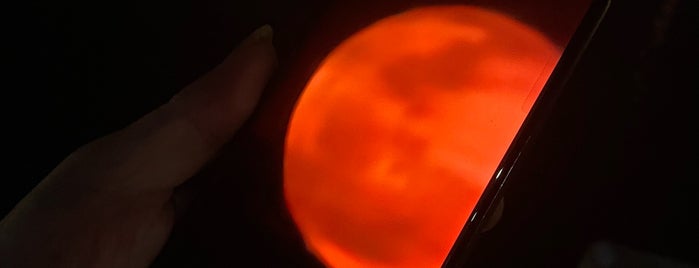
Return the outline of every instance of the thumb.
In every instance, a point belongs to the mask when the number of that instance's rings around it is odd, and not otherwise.
[[[233,51],[221,64],[176,95],[171,101],[122,130],[98,140],[81,148],[70,156],[53,171],[46,180],[51,180],[55,177],[73,180],[70,184],[85,185],[99,189],[128,192],[171,189],[181,184],[197,172],[239,128],[253,111],[264,88],[276,64],[276,57],[272,42],[272,28],[266,25],[256,30]]]
[[[268,25],[256,31],[216,68],[185,89],[169,102],[124,129],[85,145],[69,156],[20,202],[0,223],[0,262],[14,262],[21,266],[43,267],[48,261],[54,266],[106,266],[122,267],[128,262],[132,266],[150,262],[161,248],[171,229],[175,205],[172,197],[173,189],[184,182],[200,169],[236,131],[252,112],[275,64],[275,53],[271,42],[272,32]]]

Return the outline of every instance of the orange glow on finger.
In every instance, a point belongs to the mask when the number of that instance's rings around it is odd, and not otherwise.
[[[441,6],[414,9],[381,20],[350,37],[328,55],[306,86],[293,114],[287,134],[284,164],[284,190],[288,207],[310,250],[327,265],[333,267],[439,267],[444,259],[561,54],[560,50],[539,32],[502,14],[482,8],[463,6]]]

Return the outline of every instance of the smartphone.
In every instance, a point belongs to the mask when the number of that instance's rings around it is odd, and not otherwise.
[[[283,190],[286,208],[307,248],[320,262],[330,267],[462,267],[477,234],[486,228],[488,216],[494,213],[501,197],[500,193],[517,161],[546,119],[576,62],[592,37],[609,4],[607,0],[547,1],[492,0],[488,1],[358,1],[334,4],[318,22],[290,75],[302,87],[285,98],[294,100],[289,116],[284,145]]]
[[[443,263],[440,267],[467,267],[469,258],[474,246],[482,233],[493,227],[503,212],[504,200],[502,190],[508,180],[510,173],[517,165],[518,159],[529,150],[528,145],[536,140],[541,128],[549,115],[556,105],[556,99],[565,87],[566,81],[591,40],[604,17],[611,3],[611,0],[593,0],[591,1],[581,1],[580,9],[585,11],[580,18],[569,18],[574,26],[566,30],[559,30],[561,41],[562,52],[541,91],[535,96],[536,100],[527,112],[527,116],[519,127],[517,134],[508,147],[507,151],[492,175],[488,184],[481,194],[477,203]]]

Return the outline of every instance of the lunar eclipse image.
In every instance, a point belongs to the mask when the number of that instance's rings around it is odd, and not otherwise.
[[[413,8],[377,21],[349,37],[327,55],[306,85],[295,107],[288,127],[284,156],[284,193],[288,209],[309,250],[328,267],[439,267],[446,257],[479,198],[559,59],[563,51],[538,30],[506,14],[482,7],[449,5]]]

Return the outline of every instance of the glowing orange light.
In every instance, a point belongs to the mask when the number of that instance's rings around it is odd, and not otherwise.
[[[439,267],[444,259],[554,66],[561,53],[544,35],[509,17],[486,9],[462,6],[441,6],[414,9],[379,21],[346,40],[327,57],[307,85],[292,117],[286,142],[284,184],[287,205],[310,250],[329,267]]]

